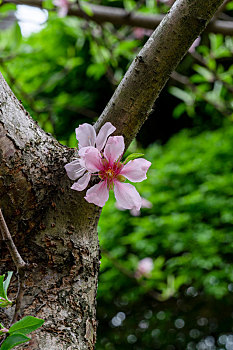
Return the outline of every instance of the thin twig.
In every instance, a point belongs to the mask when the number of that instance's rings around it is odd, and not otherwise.
[[[11,323],[11,325],[18,321],[18,316],[20,315],[20,311],[23,297],[24,296],[25,278],[25,271],[21,269],[18,273],[18,289],[17,293],[15,309],[13,317]]]
[[[103,248],[101,248],[101,253],[103,253],[113,264],[119,271],[128,277],[133,280],[140,286],[146,289],[146,293],[150,295],[151,297],[157,301],[165,301],[165,300],[160,293],[152,289],[149,289],[144,281],[136,278],[134,273],[133,273],[127,269],[115,258],[109,252]]]
[[[229,118],[231,114],[230,105],[229,108],[222,105],[221,105],[215,101],[212,100],[208,98],[208,96],[204,93],[203,92],[200,96],[200,93],[197,88],[189,79],[189,78],[175,71],[174,70],[171,74],[171,79],[172,79],[191,89],[191,91],[195,93],[197,97],[201,97],[202,100],[208,103],[214,107],[217,110],[225,117]]]
[[[14,243],[10,233],[7,226],[4,218],[2,212],[1,208],[0,210],[0,227],[3,238],[3,239],[6,243],[11,255],[14,262],[17,268],[17,270],[19,270],[25,267],[27,265],[21,257]]]
[[[218,9],[214,16],[214,19],[218,18],[220,14],[224,11],[226,6],[229,2],[231,0],[225,0],[223,3]]]
[[[15,245],[12,238],[6,223],[1,209],[0,210],[0,230],[2,234],[3,240],[6,244],[10,252],[12,258],[15,264],[17,269],[18,279],[18,290],[16,298],[16,303],[15,310],[11,324],[15,323],[17,320],[20,313],[21,306],[24,293],[25,271],[27,265],[22,258]]]
[[[232,85],[226,82],[220,77],[216,71],[217,70],[210,69],[206,61],[200,54],[195,51],[196,52],[189,52],[189,53],[194,59],[205,67],[213,74],[215,79],[218,80],[223,83],[223,84],[226,88],[227,89],[232,93],[233,93],[233,89]]]

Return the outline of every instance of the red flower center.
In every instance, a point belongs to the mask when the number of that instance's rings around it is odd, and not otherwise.
[[[101,179],[107,181],[108,186],[111,190],[113,188],[114,180],[116,179],[119,181],[124,182],[125,180],[124,176],[120,175],[120,172],[123,166],[123,164],[118,161],[119,162],[115,162],[111,167],[108,161],[105,160],[107,159],[103,159],[103,163],[104,169],[99,172],[99,174],[98,174]]]

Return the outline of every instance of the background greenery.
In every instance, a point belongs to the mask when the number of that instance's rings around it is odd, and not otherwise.
[[[102,259],[98,295],[98,317],[99,321],[97,350],[198,349],[233,349],[233,276],[232,259],[233,237],[232,227],[233,221],[232,157],[233,135],[232,119],[233,43],[232,38],[218,34],[204,34],[198,47],[187,54],[156,102],[154,111],[131,146],[131,151],[143,152],[152,165],[147,180],[137,186],[141,195],[152,203],[152,208],[142,209],[139,217],[132,216],[129,211],[120,211],[115,206],[115,198],[111,198],[103,210],[99,225],[100,243],[102,250]],[[93,123],[101,113],[133,58],[148,38],[148,32],[128,27],[116,27],[109,23],[100,26],[89,21],[73,17],[59,18],[55,11],[49,11],[49,18],[43,30],[26,38],[22,36],[17,22],[0,32],[0,68],[10,86],[29,112],[47,132],[51,132],[59,141],[71,147],[77,147],[74,130],[82,122]],[[150,13],[165,13],[169,7],[161,1],[150,1],[142,2],[105,0],[102,4]],[[153,270],[149,275],[135,278],[138,262],[145,257],[153,258]],[[2,5],[0,9],[2,22],[10,10],[15,11],[15,5]],[[224,12],[227,17],[232,14],[233,1],[229,1]]]

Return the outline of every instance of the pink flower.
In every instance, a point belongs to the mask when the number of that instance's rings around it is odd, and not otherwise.
[[[148,276],[151,271],[152,271],[153,267],[153,260],[151,258],[147,257],[138,262],[137,271],[136,269],[135,276],[137,278],[139,278],[143,276]]]
[[[91,172],[86,172],[87,170],[83,157],[89,146],[96,147],[100,151],[102,150],[106,142],[109,135],[113,133],[116,129],[110,122],[106,122],[102,127],[99,132],[97,137],[94,127],[92,125],[85,123],[76,128],[76,137],[78,141],[79,153],[79,158],[66,165],[65,167],[67,174],[71,180],[75,180],[80,179],[71,187],[78,191],[84,190],[87,186],[91,177]]]
[[[70,5],[68,0],[53,0],[53,4],[59,8],[58,11],[58,16],[61,17],[65,17],[67,14],[69,9],[69,5]]]
[[[88,184],[91,176],[98,176],[100,182],[87,190],[85,198],[88,202],[103,207],[109,197],[109,190],[114,188],[114,192],[118,205],[125,209],[140,209],[142,202],[141,198],[135,187],[128,183],[124,183],[126,179],[135,182],[140,182],[146,179],[146,173],[151,163],[144,159],[140,158],[132,160],[125,164],[120,161],[124,151],[124,140],[123,136],[109,136],[116,128],[110,123],[106,123],[101,129],[97,137],[92,126],[87,124],[81,125],[76,131],[76,135],[79,142],[79,158],[65,166],[68,176],[73,180],[78,179],[71,188],[78,191],[84,190]]]

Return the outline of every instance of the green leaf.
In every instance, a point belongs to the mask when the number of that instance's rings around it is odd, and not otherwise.
[[[14,4],[9,4],[11,3],[5,4],[3,6],[2,2],[3,4],[3,1],[0,2],[1,7],[0,8],[0,13],[4,13],[9,11],[13,11],[16,10],[16,5]]]
[[[49,10],[54,8],[53,1],[51,0],[43,0],[42,4],[43,8],[48,9]]]
[[[186,107],[185,103],[181,103],[179,104],[174,108],[173,113],[173,117],[177,119],[186,111]]]
[[[11,301],[6,298],[4,298],[0,297],[0,307],[4,308],[12,305],[12,301]]]
[[[44,322],[44,320],[31,316],[27,316],[25,317],[11,326],[9,330],[9,333],[12,334],[16,332],[18,333],[19,332],[23,334],[27,334],[35,330],[41,326]]]
[[[12,33],[14,37],[15,43],[16,47],[17,46],[21,43],[22,39],[22,35],[20,27],[18,24],[19,23],[15,23],[13,30],[13,33]]]
[[[0,275],[0,297],[4,298],[5,300],[7,297],[7,296],[5,292],[4,286],[4,282],[5,274],[4,275]]]
[[[18,345],[26,342],[30,340],[30,338],[29,338],[23,334],[19,333],[14,333],[16,334],[11,335],[8,337],[6,339],[2,344],[0,350],[9,350]]]
[[[227,11],[233,10],[233,2],[229,2],[228,4],[227,2],[226,9],[227,10],[229,10]]]
[[[3,282],[3,286],[6,296],[7,294],[7,290],[9,286],[9,284],[13,274],[13,271],[8,271],[8,274],[7,279]]]
[[[194,103],[195,98],[191,92],[188,92],[176,87],[170,87],[169,90],[170,93],[174,96],[180,99],[186,103],[188,105],[193,105]]]
[[[87,69],[87,73],[86,71],[88,77],[92,77],[96,80],[98,80],[105,74],[106,70],[106,66],[104,64],[100,63],[95,63],[97,64],[90,64]]]
[[[131,154],[125,159],[124,164],[128,163],[130,161],[144,156],[144,154],[142,153],[133,153]]]
[[[89,17],[93,16],[93,12],[91,8],[91,7],[86,4],[82,3],[82,7],[81,5],[83,11],[89,16],[91,16]]]
[[[209,82],[213,82],[214,81],[214,77],[213,73],[209,71],[209,70],[204,67],[200,66],[196,64],[194,64],[193,67],[193,69],[201,75],[201,76],[205,78],[205,80]]]
[[[13,272],[8,272],[8,276],[5,282],[4,280],[5,274],[0,276],[0,307],[4,308],[9,306],[13,303],[7,297],[7,291]]]

